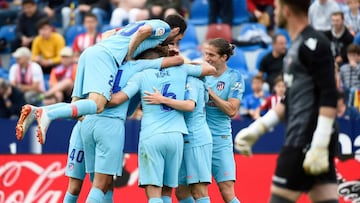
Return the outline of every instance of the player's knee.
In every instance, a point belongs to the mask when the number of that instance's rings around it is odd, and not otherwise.
[[[203,184],[196,184],[196,186],[192,187],[191,193],[194,198],[194,199],[198,199],[203,197],[207,197],[208,195],[207,189],[207,185]]]
[[[191,195],[192,194],[189,194],[188,190],[183,187],[179,186],[181,187],[176,188],[175,193],[177,199],[180,200],[186,199],[187,197]]]

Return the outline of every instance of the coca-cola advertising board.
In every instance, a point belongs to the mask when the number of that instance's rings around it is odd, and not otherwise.
[[[57,203],[62,202],[67,189],[68,179],[64,174],[66,166],[66,154],[56,155],[0,155],[0,203]],[[261,203],[268,202],[270,184],[276,161],[276,154],[257,154],[249,158],[238,155],[235,156],[237,167],[237,180],[235,186],[237,195],[242,203]],[[138,177],[137,158],[137,154],[126,154],[123,177],[115,179],[114,202],[129,203],[143,203],[147,202],[144,191],[137,186]],[[356,203],[360,201],[360,163],[356,160],[352,158],[345,160],[336,159],[339,178],[342,182],[339,186],[339,192],[341,196],[341,202]],[[211,201],[216,203],[223,202],[219,192],[214,181],[209,188],[209,192]],[[86,179],[78,202],[85,202],[86,196],[91,186],[87,177]],[[311,202],[304,196],[297,202],[306,203]],[[177,202],[174,196],[173,202]]]

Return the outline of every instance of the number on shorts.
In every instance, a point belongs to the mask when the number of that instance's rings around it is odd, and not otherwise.
[[[162,90],[162,92],[161,90],[163,96],[166,97],[174,99],[176,99],[176,94],[172,92],[168,92],[168,90],[170,86],[170,85],[171,84],[167,83]],[[174,109],[166,105],[163,105],[162,103],[161,108],[164,111],[170,111],[174,110]]]
[[[70,157],[71,161],[74,161],[74,159],[78,162],[80,163],[83,162],[84,156],[84,151],[82,150],[80,150],[76,152],[76,149],[72,149],[71,154],[70,152],[69,159]]]

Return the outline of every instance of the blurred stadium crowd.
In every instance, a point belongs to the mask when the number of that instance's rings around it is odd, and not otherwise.
[[[17,118],[22,106],[26,103],[37,105],[46,105],[64,101],[69,102],[75,76],[77,59],[83,50],[101,40],[101,33],[113,28],[119,28],[134,21],[157,18],[161,19],[170,14],[179,13],[187,19],[188,27],[183,38],[178,45],[181,54],[190,60],[202,60],[201,45],[207,39],[221,37],[236,45],[235,54],[228,62],[228,66],[241,72],[245,81],[245,94],[238,114],[234,119],[249,117],[255,119],[262,115],[284,96],[285,88],[283,81],[278,77],[282,70],[282,60],[291,42],[286,30],[273,25],[274,0],[225,0],[221,1],[209,0],[141,0],[137,1],[125,0],[21,0],[0,0],[0,118]],[[337,86],[339,91],[338,116],[358,119],[360,104],[360,16],[358,0],[314,0],[309,10],[309,20],[313,27],[326,35],[330,41],[335,63]],[[141,109],[131,117],[137,119],[141,118]]]

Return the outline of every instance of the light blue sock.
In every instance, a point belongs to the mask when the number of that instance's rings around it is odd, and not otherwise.
[[[160,198],[150,198],[148,201],[148,203],[163,203],[162,199]]]
[[[236,198],[238,197],[234,197],[234,199],[228,203],[240,203],[240,201]]]
[[[72,193],[66,192],[63,202],[64,203],[76,203],[78,198],[78,197],[79,196],[75,195],[70,194]]]
[[[93,100],[87,99],[83,99],[85,100],[79,100],[70,104],[64,105],[61,107],[56,108],[51,110],[47,112],[47,114],[50,120],[52,120],[60,118],[69,118],[81,116],[83,115],[96,114],[97,108],[96,104]]]
[[[208,197],[203,197],[198,199],[194,202],[199,203],[210,203],[210,198]]]
[[[108,190],[105,194],[104,198],[102,202],[103,203],[113,203],[114,202],[113,199],[113,191],[112,190]]]
[[[46,110],[48,111],[61,107],[68,105],[70,104],[68,103],[62,102],[58,102],[60,103],[57,103],[45,106],[41,106],[41,108]]]
[[[105,195],[104,194],[99,188],[93,187],[92,187],[87,197],[86,202],[87,203],[101,203],[103,200]]]
[[[163,201],[163,203],[172,203],[172,201],[171,197],[167,196],[162,196],[161,198]]]
[[[179,201],[179,203],[194,203],[195,201],[193,197],[191,196],[189,197]]]

